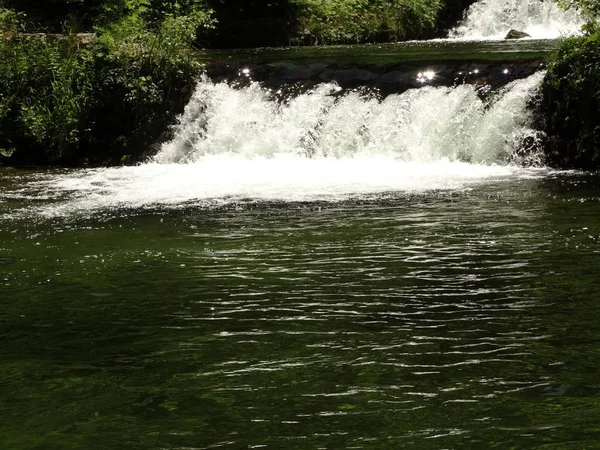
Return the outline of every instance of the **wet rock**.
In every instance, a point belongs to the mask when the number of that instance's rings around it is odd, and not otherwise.
[[[380,76],[377,81],[384,84],[391,83],[402,83],[408,81],[412,81],[414,77],[413,71],[399,70],[388,72]]]
[[[344,69],[335,71],[334,75],[334,79],[339,82],[347,82],[351,81],[360,82],[366,82],[375,80],[378,76],[370,71],[353,68],[354,69]]]
[[[279,61],[256,64],[247,61],[236,63],[226,60],[217,60],[207,64],[207,74],[212,80],[234,82],[236,86],[243,86],[253,81],[262,83],[265,87],[275,90],[282,99],[313,88],[316,84],[326,82],[337,82],[343,89],[372,88],[378,89],[382,96],[404,92],[408,89],[429,86],[449,86],[463,84],[472,84],[479,94],[486,94],[491,91],[501,88],[513,80],[527,77],[540,69],[541,59],[529,61],[510,61],[493,63],[456,61],[443,64],[405,64],[401,62],[380,67],[371,65],[365,66],[340,66],[332,63],[318,62],[300,64],[287,61]]]
[[[281,76],[285,80],[294,81],[303,80],[307,80],[311,79],[318,74],[308,66],[297,66],[295,67],[286,69]]]
[[[518,39],[522,39],[527,37],[531,37],[529,34],[524,32],[512,29],[506,34],[505,39],[509,40],[514,39],[512,40]]]
[[[321,81],[328,82],[334,80],[334,74],[335,74],[334,70],[330,69],[326,69],[319,74],[319,78]]]

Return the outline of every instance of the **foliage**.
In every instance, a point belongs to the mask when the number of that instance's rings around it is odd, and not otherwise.
[[[597,0],[556,0],[556,3],[560,6],[567,9],[576,9],[580,11],[584,16],[591,20],[600,16],[600,2]]]
[[[211,10],[205,4],[203,0],[51,0],[47,1],[31,0],[0,0],[0,7],[10,11],[24,11],[27,15],[27,30],[37,32],[41,31],[50,32],[76,32],[89,31],[95,26],[105,26],[131,15],[140,15],[151,28],[158,28],[164,19],[169,16],[207,17],[211,15]],[[2,17],[0,12],[0,26]]]
[[[107,50],[111,59],[119,59],[132,60],[136,68],[140,65],[151,64],[161,67],[179,63],[183,59],[186,64],[190,62],[188,51],[196,38],[198,27],[209,28],[213,27],[210,11],[195,12],[189,15],[166,15],[154,30],[149,30],[143,17],[146,10],[141,9],[106,27],[101,30],[99,41]]]
[[[214,10],[214,15],[219,25],[201,41],[209,46],[222,48],[267,46],[297,44],[331,44],[397,40],[427,36],[431,36],[437,27],[442,9],[446,2],[442,0],[248,0],[207,0],[207,6]],[[462,4],[468,3],[473,0],[461,0]]]
[[[548,71],[542,87],[542,123],[548,136],[547,149],[547,158],[549,163],[561,167],[570,167],[591,170],[600,169],[600,28],[598,21],[600,14],[600,3],[595,0],[557,0],[558,4],[565,8],[576,8],[589,20],[584,27],[585,36],[567,38],[562,41],[559,48],[549,58]]]
[[[12,33],[18,32],[22,28],[22,23],[23,15],[17,12],[10,9],[4,8],[0,6],[0,31]]]
[[[318,0],[303,0],[296,2],[300,38],[306,41],[312,40],[313,44],[321,44],[354,41],[360,41],[374,26],[375,16],[368,9],[368,0],[333,0],[329,2],[322,2]]]
[[[15,11],[23,11],[27,18],[24,23],[28,32],[72,33],[89,31],[96,27],[106,27],[135,16],[142,20],[146,31],[154,32],[162,27],[165,20],[184,17],[197,25],[196,42],[216,47],[241,47],[283,45],[291,43],[347,43],[371,41],[384,41],[431,36],[440,20],[440,11],[453,16],[457,15],[456,4],[465,5],[474,0],[223,0],[0,0],[0,6]],[[0,12],[0,26],[3,16]]]
[[[144,4],[144,18],[153,28],[157,28],[166,18],[180,17],[184,16],[196,21],[199,26],[203,26],[213,28],[214,22],[212,17],[214,10],[203,0],[154,0],[150,1],[146,0]]]
[[[423,33],[432,31],[435,27],[438,15],[443,5],[441,0],[424,1],[420,0],[333,0],[326,2],[318,0],[293,0],[296,10],[299,38],[301,42],[324,43],[340,43],[359,42],[379,40],[399,40],[409,37],[416,37]]]
[[[75,38],[63,38],[46,40],[18,36],[0,41],[0,57],[4,62],[0,69],[0,158],[10,156],[10,161],[18,164],[45,163],[80,164],[85,161],[93,163],[114,163],[131,154],[140,154],[155,142],[186,103],[201,67],[190,51],[191,44],[196,38],[197,29],[212,27],[210,11],[193,12],[189,15],[165,14],[160,22],[150,24],[146,18],[149,13],[143,0],[123,4],[130,11],[114,22],[98,29],[99,37],[90,48],[80,48]]]
[[[119,160],[126,154],[140,153],[140,149],[148,150],[165,130],[178,112],[182,111],[193,88],[201,66],[190,51],[190,45],[195,40],[197,27],[212,26],[208,15],[167,16],[158,26],[155,32],[150,32],[142,14],[134,14],[126,17],[104,29],[99,37],[96,55],[98,90],[101,94],[102,101],[94,113],[96,127],[102,130],[110,130],[112,141],[104,144],[111,160]],[[120,114],[112,114],[115,109]]]
[[[48,0],[44,1],[34,0],[0,0],[0,6],[6,8],[24,13],[27,19],[23,24],[26,32],[50,32],[54,33],[67,32],[78,32],[91,29],[93,25],[103,20],[115,20],[115,15],[108,12],[125,11],[125,0]]]
[[[596,31],[584,37],[575,37],[564,40],[558,50],[552,55],[543,87],[543,101],[542,110],[544,112],[546,132],[550,137],[548,144],[548,154],[550,162],[558,166],[600,170],[600,32]]]
[[[23,151],[34,147],[37,151],[30,155],[32,160],[46,160],[63,158],[79,141],[86,124],[86,114],[93,101],[93,89],[91,73],[92,61],[89,52],[76,50],[70,41],[57,41],[46,43],[15,38],[9,41],[5,40],[0,42],[0,55],[4,63],[0,66],[0,79],[4,80],[0,85],[0,147],[4,155],[15,153],[16,149]]]

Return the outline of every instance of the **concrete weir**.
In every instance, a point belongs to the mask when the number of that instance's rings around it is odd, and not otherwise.
[[[378,45],[344,46],[312,48],[294,48],[222,51],[211,52],[204,55],[207,75],[214,81],[225,81],[245,85],[252,81],[260,82],[267,87],[277,88],[295,86],[308,88],[322,82],[337,82],[344,90],[365,87],[376,88],[384,94],[402,92],[408,89],[424,86],[452,86],[465,83],[481,86],[482,92],[495,90],[516,79],[526,78],[544,67],[545,55],[557,46],[554,40],[499,41],[474,41],[440,40]]]

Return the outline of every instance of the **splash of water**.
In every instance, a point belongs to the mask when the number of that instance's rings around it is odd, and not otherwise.
[[[511,28],[528,33],[531,37],[539,39],[551,39],[580,33],[584,22],[581,16],[574,10],[565,10],[558,7],[553,0],[480,0],[471,6],[467,12],[465,20],[449,33],[449,38],[468,39],[503,39]]]
[[[527,105],[544,77],[542,72],[528,78],[512,82],[487,101],[481,100],[473,86],[426,87],[387,97],[383,100],[353,92],[341,95],[336,85],[324,84],[309,92],[283,102],[275,101],[268,90],[255,84],[239,90],[203,79],[182,116],[174,139],[166,144],[151,162],[140,166],[76,171],[37,182],[37,195],[49,195],[57,198],[42,214],[56,215],[137,208],[177,208],[183,205],[211,206],[250,201],[337,201],[350,198],[365,198],[442,190],[461,190],[485,181],[542,176],[545,169],[526,168],[518,164],[517,152],[526,141],[530,147],[537,137]]]
[[[355,92],[349,92],[339,97],[334,94],[340,89],[334,84],[324,84],[309,92],[283,102],[273,101],[271,92],[257,84],[241,89],[234,89],[224,83],[215,84],[206,79],[201,81],[180,122],[175,138],[163,146],[153,161],[159,163],[200,163],[215,155],[234,155],[248,159],[265,158],[284,155],[300,158],[326,158],[385,157],[404,162],[431,162],[443,159],[478,164],[504,163],[510,161],[525,138],[530,139],[536,134],[531,128],[531,118],[526,106],[543,78],[541,71],[525,80],[514,81],[486,102],[479,97],[475,87],[467,84],[454,87],[425,87],[386,97],[383,101]]]

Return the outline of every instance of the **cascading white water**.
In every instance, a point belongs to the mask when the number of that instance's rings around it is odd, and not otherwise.
[[[553,0],[480,0],[469,8],[464,21],[448,33],[450,38],[469,39],[503,39],[511,28],[528,33],[531,37],[541,39],[548,39],[580,33],[584,22],[580,15],[574,10],[566,10],[559,8]]]
[[[164,146],[154,159],[158,163],[204,163],[213,157],[226,155],[252,159],[284,156],[298,158],[331,159],[378,157],[392,158],[396,161],[426,163],[443,159],[480,164],[502,163],[510,160],[523,138],[534,134],[530,127],[530,115],[525,106],[543,78],[543,73],[538,73],[527,79],[512,82],[486,103],[479,97],[474,86],[465,84],[454,87],[424,87],[389,96],[382,101],[352,91],[336,98],[335,94],[340,88],[334,84],[323,84],[311,91],[284,102],[273,101],[271,92],[257,84],[241,89],[235,89],[224,83],[215,84],[205,79],[200,83],[180,122],[175,138]]]
[[[239,89],[206,80],[200,82],[194,95],[181,118],[174,140],[165,144],[152,162],[140,166],[82,171],[40,182],[42,189],[60,197],[66,192],[71,200],[65,204],[52,206],[49,214],[63,214],[62,207],[71,210],[96,210],[100,208],[140,207],[191,204],[209,205],[249,200],[290,201],[337,200],[385,193],[459,189],[490,179],[536,176],[545,169],[524,168],[515,160],[515,152],[524,141],[533,142],[538,136],[531,126],[531,117],[527,105],[544,77],[542,72],[528,78],[512,82],[485,103],[471,85],[453,87],[425,87],[386,97],[383,101],[353,92],[341,94],[336,84],[323,84],[309,92],[283,102],[275,101],[270,91],[256,84]]]

